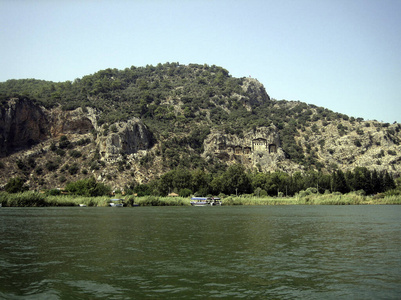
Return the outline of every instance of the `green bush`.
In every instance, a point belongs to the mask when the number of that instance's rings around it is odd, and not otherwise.
[[[171,197],[166,198],[162,198],[154,196],[149,196],[139,200],[135,202],[141,206],[180,206],[187,205],[190,203],[184,203],[183,199],[178,197],[171,198]]]
[[[72,147],[70,142],[66,136],[61,136],[60,140],[59,141],[59,148],[63,149]]]
[[[69,183],[66,186],[66,191],[67,191],[72,194],[90,197],[94,197],[98,196],[109,195],[111,191],[111,188],[102,183],[96,182],[96,181],[93,176],[91,178]]]
[[[385,192],[386,197],[387,196],[400,196],[401,194],[401,190],[399,189],[392,189]]]
[[[388,150],[388,154],[391,155],[395,156],[396,154],[396,152],[392,150]]]
[[[38,175],[40,175],[44,172],[43,171],[42,167],[38,167],[35,169],[35,173]]]
[[[71,150],[69,153],[71,157],[78,158],[82,156],[82,153],[80,151],[76,150]]]
[[[134,206],[135,202],[135,197],[133,196],[131,196],[125,199],[125,204],[129,207],[130,207]]]
[[[143,206],[164,206],[164,202],[161,202],[159,199],[159,197],[152,196],[148,196],[150,197],[147,197],[143,200],[141,201],[140,205]]]
[[[24,171],[28,171],[29,169],[29,167],[27,163],[23,161],[18,159],[19,160],[16,160],[17,167],[21,170]]]
[[[179,196],[182,197],[190,197],[192,195],[192,191],[190,189],[186,188],[182,189],[179,192]]]
[[[24,184],[25,181],[19,177],[14,177],[16,178],[11,178],[5,186],[4,190],[9,193],[17,193],[22,192],[28,190],[28,186],[27,188]]]
[[[39,207],[48,206],[47,202],[45,200],[45,195],[37,193],[29,192],[26,192],[22,193],[18,193],[6,196],[6,200],[1,201],[4,206],[15,207]],[[2,198],[6,195],[1,195],[3,196]]]
[[[62,149],[60,148],[56,150],[55,153],[60,156],[62,157],[65,156],[65,151]]]
[[[58,169],[59,167],[59,163],[49,160],[45,165],[49,172],[50,171],[54,171]]]
[[[77,163],[73,163],[68,169],[69,173],[72,175],[77,174],[79,170],[79,167]]]
[[[54,196],[61,195],[61,191],[58,189],[52,189],[46,192],[48,193],[46,194]]]

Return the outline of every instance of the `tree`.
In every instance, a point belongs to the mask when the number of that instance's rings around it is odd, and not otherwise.
[[[332,174],[332,191],[340,192],[341,193],[345,193],[349,192],[349,190],[344,173],[340,170],[339,170]]]
[[[24,180],[19,177],[14,177],[16,178],[11,178],[5,186],[5,191],[9,193],[15,193],[22,192],[29,189],[24,184]]]
[[[173,186],[176,191],[179,191],[183,189],[191,189],[192,177],[192,176],[189,170],[188,169],[180,168],[175,170],[174,169],[173,182]]]
[[[183,188],[185,189],[181,189],[179,192],[179,196],[182,197],[188,197],[192,195],[192,191],[189,189],[187,188]]]
[[[245,172],[244,166],[238,164],[229,167],[226,172],[223,173],[222,180],[222,192],[226,194],[251,193],[251,184],[250,180],[248,176]]]
[[[383,182],[382,178],[379,173],[375,170],[373,170],[371,177],[371,181],[372,193],[379,193],[383,192]]]
[[[351,187],[353,191],[363,190],[368,194],[372,194],[371,181],[371,175],[369,170],[365,167],[356,167],[353,171],[353,179],[350,184]]]
[[[223,175],[219,175],[221,176],[215,176],[210,183],[210,188],[213,194],[217,195],[220,194],[223,190]]]
[[[288,187],[287,183],[288,181],[289,175],[283,172],[277,172],[279,171],[272,173],[271,178],[272,185],[271,186],[269,191],[267,192],[271,195],[274,196],[278,195],[279,192],[286,193],[288,192]]]
[[[107,195],[111,193],[111,188],[101,183],[96,182],[95,178],[93,177],[89,177],[91,178],[75,181],[77,182],[72,182],[67,184],[66,187],[66,191],[71,192],[69,193],[79,195],[83,196],[92,197]]]
[[[205,195],[209,194],[209,189],[210,191],[209,185],[211,180],[209,174],[205,173],[203,170],[197,169],[192,172],[192,181],[191,185],[193,189],[193,191],[198,192]]]
[[[158,186],[160,191],[162,195],[167,195],[173,188],[174,175],[174,171],[169,171],[160,177]]]
[[[268,190],[269,189],[271,185],[271,181],[270,174],[261,172],[257,172],[252,175],[252,186],[254,191],[256,191],[258,189],[264,190]]]
[[[385,170],[383,176],[383,181],[384,191],[389,191],[387,190],[395,189],[396,186],[393,177],[389,174],[387,170]]]
[[[149,195],[151,195],[152,190],[151,189],[149,185],[145,184],[139,184],[134,187],[134,192],[136,193],[138,197]]]

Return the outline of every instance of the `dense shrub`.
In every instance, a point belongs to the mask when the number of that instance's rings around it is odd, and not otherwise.
[[[81,180],[79,180],[75,182],[71,182],[66,185],[66,189],[69,193],[83,196],[94,197],[98,196],[109,195],[111,191],[110,187],[102,183],[96,182],[96,181],[93,176],[92,178]]]
[[[19,177],[14,177],[16,178],[11,178],[6,185],[5,184],[4,190],[9,193],[17,193],[22,192],[28,190],[28,186],[27,188],[24,184],[25,181]]]
[[[182,197],[190,197],[192,195],[192,191],[190,189],[186,188],[182,189],[179,192],[179,196]]]
[[[59,167],[59,163],[51,160],[49,160],[45,165],[48,170],[50,171],[54,171],[58,169]]]
[[[17,193],[10,195],[11,194],[7,195],[4,194],[0,195],[0,199],[3,198],[1,201],[4,206],[15,207],[39,207],[48,206],[47,202],[45,200],[45,195],[37,193],[31,192],[25,192],[23,193]]]
[[[59,141],[59,148],[63,149],[71,147],[71,143],[70,142],[66,136],[61,136],[60,140]]]
[[[71,166],[69,166],[68,170],[71,175],[74,175],[78,173],[79,169],[79,165],[77,163],[73,163]]]
[[[69,153],[71,157],[78,158],[82,156],[82,153],[80,151],[76,150],[71,150]]]

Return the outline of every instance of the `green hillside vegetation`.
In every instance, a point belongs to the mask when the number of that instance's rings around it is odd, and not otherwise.
[[[244,131],[274,124],[279,130],[283,149],[291,159],[310,168],[321,169],[313,153],[304,153],[304,149],[293,138],[299,135],[299,131],[319,131],[311,125],[319,121],[324,125],[340,119],[347,120],[353,123],[363,121],[324,108],[300,102],[277,101],[268,97],[262,100],[256,99],[257,93],[243,90],[244,78],[234,78],[222,67],[192,64],[185,66],[178,63],[167,63],[153,66],[127,68],[123,70],[107,69],[79,79],[59,83],[32,79],[18,80],[9,80],[0,84],[0,94],[3,102],[13,95],[22,95],[34,100],[48,108],[60,105],[65,110],[90,107],[96,108],[101,114],[98,121],[99,125],[105,124],[105,128],[114,122],[126,120],[134,116],[142,119],[163,143],[162,151],[169,168],[181,166],[186,167],[203,167],[197,156],[201,151],[203,140],[212,128],[223,129],[228,133],[241,135]],[[178,148],[191,148],[189,160],[187,150],[180,152]],[[344,132],[348,129],[340,127],[340,131]],[[169,138],[173,132],[174,138]],[[188,166],[188,161],[194,162]]]
[[[112,187],[95,185],[89,174],[103,168],[115,168],[132,182],[124,188],[128,191],[146,196],[164,196],[173,191],[183,196],[215,194],[234,195],[253,194],[259,196],[295,195],[312,188],[323,195],[324,191],[345,193],[362,190],[368,195],[393,191],[398,174],[355,166],[343,172],[336,163],[322,164],[322,156],[335,154],[338,150],[328,144],[323,133],[335,130],[335,136],[352,136],[351,145],[363,153],[371,146],[380,146],[371,136],[376,132],[383,132],[384,140],[393,145],[400,145],[400,124],[381,123],[376,121],[364,122],[362,118],[356,118],[302,102],[271,99],[262,86],[252,78],[233,78],[226,69],[216,66],[192,64],[167,63],[153,66],[127,68],[123,70],[107,69],[72,81],[55,82],[32,79],[10,80],[0,83],[0,109],[4,108],[11,97],[27,98],[49,109],[58,107],[67,112],[81,107],[85,112],[90,107],[96,109],[98,130],[93,130],[91,137],[86,136],[71,142],[65,135],[53,141],[44,161],[38,162],[41,154],[15,160],[16,176],[9,181],[5,189],[12,193],[26,189],[24,182],[29,178],[38,186],[46,186],[43,176],[47,174],[74,194],[73,186],[83,196],[98,196],[109,191]],[[287,158],[301,167],[299,172],[286,173],[277,171],[268,173],[246,169],[240,165],[231,165],[213,156],[206,160],[202,155],[205,139],[215,129],[240,137],[246,132],[273,125],[278,130],[281,146]],[[94,148],[96,138],[117,131],[115,123],[133,118],[140,118],[153,134],[157,146],[137,161],[129,161],[124,153],[114,167],[101,159],[99,150]],[[144,169],[158,168],[155,177],[142,184],[138,183],[131,168],[136,162]],[[401,158],[398,148],[394,147],[390,150],[381,150],[370,164],[380,166],[382,157],[392,157],[390,165],[400,164]],[[106,181],[113,181],[113,175],[105,174]],[[86,190],[103,190],[96,195]],[[0,161],[0,169],[5,170],[5,164]]]

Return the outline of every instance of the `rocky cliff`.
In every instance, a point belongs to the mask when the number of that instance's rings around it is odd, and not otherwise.
[[[29,147],[46,139],[49,135],[49,129],[50,129],[46,114],[42,109],[31,101],[25,98],[11,98],[0,110],[0,157],[3,157],[13,152]]]
[[[375,121],[368,121],[352,122],[343,120],[339,120],[326,125],[322,122],[317,122],[318,126],[308,129],[301,133],[295,138],[296,142],[300,145],[306,154],[315,158],[329,170],[341,169],[344,171],[351,170],[357,167],[365,167],[379,171],[386,171],[397,174],[401,172],[401,136],[399,130],[399,124],[386,124],[384,128],[382,123]]]
[[[0,187],[5,185],[10,177],[19,176],[27,179],[27,184],[32,188],[44,187],[48,188],[61,186],[65,181],[87,176],[91,174],[102,181],[121,180],[122,184],[128,183],[121,171],[123,160],[126,167],[132,165],[128,161],[121,159],[129,157],[133,162],[146,155],[146,151],[152,148],[155,142],[154,136],[143,122],[136,118],[132,118],[124,122],[113,123],[107,130],[97,124],[97,112],[92,108],[79,108],[72,111],[65,111],[60,108],[46,109],[25,98],[12,98],[0,109],[0,157],[4,157],[0,160]],[[112,165],[105,169],[108,164]]]
[[[140,150],[149,150],[154,144],[154,139],[153,135],[139,119],[134,118],[124,122],[119,122],[112,125],[111,130],[107,135],[99,137],[96,142],[98,146],[101,155],[105,160],[112,161],[118,158],[121,154],[132,154],[136,153]]]
[[[69,134],[85,134],[90,132],[95,129],[96,125],[96,111],[91,108],[86,108],[84,113],[83,108],[78,108],[72,111],[64,111],[60,107],[50,110],[46,110],[47,119],[49,124],[50,130],[50,137],[58,137],[62,135]]]

